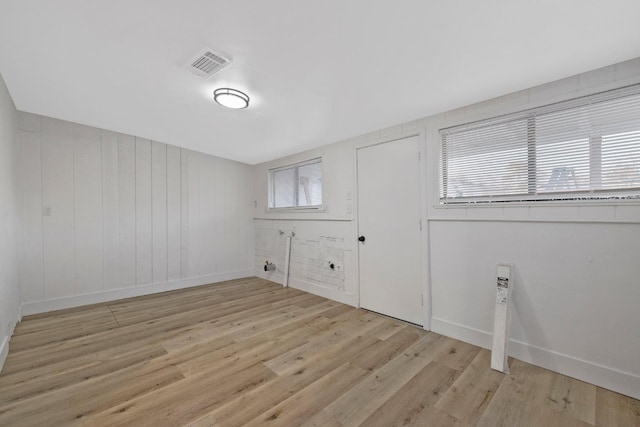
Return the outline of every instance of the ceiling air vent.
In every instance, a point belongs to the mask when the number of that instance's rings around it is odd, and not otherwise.
[[[231,60],[226,58],[220,54],[208,49],[203,49],[187,63],[185,67],[194,74],[207,79],[231,63]]]

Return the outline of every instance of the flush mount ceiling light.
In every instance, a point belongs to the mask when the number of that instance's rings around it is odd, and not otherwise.
[[[249,96],[242,92],[241,91],[229,88],[219,88],[214,91],[214,100],[219,104],[225,107],[233,109],[243,109],[248,107],[249,103]]]

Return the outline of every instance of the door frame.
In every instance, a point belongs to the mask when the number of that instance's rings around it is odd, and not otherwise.
[[[374,140],[354,147],[354,213],[353,241],[357,248],[355,256],[357,267],[355,271],[357,287],[357,306],[361,308],[360,297],[360,245],[357,239],[360,234],[359,213],[359,193],[358,178],[359,174],[358,163],[358,151],[364,149],[387,143],[395,142],[417,136],[420,157],[419,164],[419,190],[420,198],[419,202],[422,227],[420,234],[420,242],[421,276],[423,308],[422,312],[423,318],[423,329],[431,331],[432,305],[429,242],[429,228],[427,198],[427,182],[426,133],[426,129],[416,129],[412,131],[400,132],[392,136],[378,138]]]

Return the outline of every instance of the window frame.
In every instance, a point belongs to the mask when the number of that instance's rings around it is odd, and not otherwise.
[[[492,206],[501,205],[542,205],[579,204],[584,205],[613,203],[618,204],[640,204],[640,185],[630,188],[599,189],[595,188],[602,179],[602,141],[608,134],[589,134],[589,189],[552,192],[538,192],[537,159],[536,152],[539,144],[536,138],[536,118],[545,114],[575,109],[594,103],[619,100],[629,96],[640,96],[640,83],[621,87],[501,115],[457,125],[441,127],[437,130],[439,155],[437,161],[437,171],[438,183],[436,207]],[[481,128],[485,125],[495,126],[505,122],[514,122],[520,120],[525,121],[527,129],[527,192],[519,194],[489,195],[447,198],[448,182],[450,178],[448,168],[446,139],[452,130]]]
[[[325,208],[324,202],[325,198],[324,191],[325,187],[324,182],[324,158],[322,156],[273,168],[267,170],[268,180],[267,178],[268,185],[267,194],[268,192],[267,209],[270,212],[324,212]],[[322,202],[318,205],[308,205],[300,206],[300,205],[284,207],[276,207],[272,205],[275,203],[275,190],[274,174],[282,170],[294,169],[294,178],[293,182],[297,184],[293,187],[294,194],[293,196],[296,203],[299,199],[299,168],[316,163],[320,164],[322,183],[321,198]]]

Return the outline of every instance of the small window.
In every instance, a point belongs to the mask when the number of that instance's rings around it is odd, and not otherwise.
[[[640,84],[472,123],[441,130],[440,183],[440,200],[442,204],[524,201],[615,199],[640,199]]]
[[[315,159],[279,168],[269,170],[269,207],[272,209],[285,208],[312,208],[319,209],[322,205],[322,158]]]

